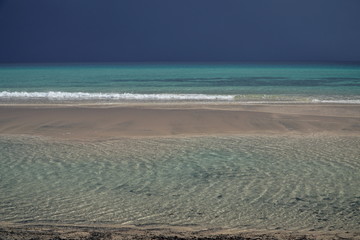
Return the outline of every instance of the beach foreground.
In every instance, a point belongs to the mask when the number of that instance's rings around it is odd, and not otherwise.
[[[68,240],[72,239],[93,240],[159,240],[257,240],[261,239],[266,240],[329,240],[360,239],[360,233],[353,233],[342,231],[323,232],[317,231],[292,231],[270,230],[248,230],[226,229],[199,229],[188,227],[177,227],[155,226],[139,227],[131,226],[109,226],[105,227],[97,226],[61,226],[39,225],[32,226],[30,225],[14,225],[0,224],[0,239],[13,240],[33,239],[42,240]]]
[[[42,105],[0,105],[0,152],[5,153],[2,157],[0,211],[3,216],[0,226],[0,240],[40,239],[200,239],[360,239],[360,233],[357,229],[359,221],[359,167],[360,106],[355,104],[193,104],[186,103],[160,104],[136,104],[110,105],[68,105],[64,104]]]
[[[45,136],[68,139],[105,139],[123,137],[160,136],[175,136],[253,134],[313,134],[360,135],[360,105],[308,104],[267,104],[263,105],[217,104],[184,104],[180,105],[142,104],[126,105],[11,105],[0,105],[0,134],[24,134]]]

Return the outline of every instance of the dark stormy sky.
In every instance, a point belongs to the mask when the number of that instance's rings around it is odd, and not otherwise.
[[[98,62],[121,61],[360,61],[360,0],[0,0],[0,63],[19,62]]]

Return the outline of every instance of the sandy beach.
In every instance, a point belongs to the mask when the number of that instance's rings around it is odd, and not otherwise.
[[[131,104],[127,105],[0,105],[0,134],[24,134],[44,136],[67,139],[102,139],[128,137],[166,136],[222,135],[243,134],[327,134],[360,135],[360,109],[359,105],[303,104],[268,104],[264,105],[216,104],[172,104],[168,105],[154,104]]]
[[[215,135],[315,135],[360,136],[360,105],[342,104],[232,104],[149,104],[95,105],[67,105],[63,104],[53,105],[22,105],[18,104],[0,105],[0,135],[22,135],[43,136],[57,139],[82,141],[103,140],[120,138],[210,136]],[[159,239],[304,239],[360,239],[359,232],[336,230],[326,231],[308,230],[304,231],[278,230],[269,230],[217,229],[199,229],[188,226],[177,227],[163,226],[84,226],[70,225],[64,226],[52,225],[0,223],[0,239],[40,239]]]

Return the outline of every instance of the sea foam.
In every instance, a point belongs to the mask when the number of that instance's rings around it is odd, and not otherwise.
[[[12,92],[6,91],[2,91],[0,94],[0,98],[15,99],[37,99],[60,100],[120,100],[216,100],[229,101],[234,100],[234,95],[218,95],[196,94],[168,94],[164,93],[158,94],[148,94],[126,93],[98,93],[76,92],[62,92],[58,91],[40,92],[32,92],[18,91]]]
[[[315,96],[311,97],[284,95],[265,95],[261,94],[257,95],[251,94],[237,95],[187,94],[156,93],[151,94],[131,93],[106,93],[72,92],[50,91],[46,92],[8,91],[2,91],[0,94],[0,100],[18,100],[22,101],[30,100],[65,101],[84,101],[88,100],[111,101],[111,100],[118,101],[211,101],[224,101],[248,103],[328,103],[353,104],[360,104],[360,100],[357,96],[355,99],[345,99],[340,97],[337,99],[332,98],[330,99],[325,97],[323,98]]]
[[[337,100],[329,100],[325,99],[323,100],[317,99],[313,99],[312,102],[315,103],[334,103],[351,104],[360,104],[360,100],[358,99],[345,100],[341,99]]]

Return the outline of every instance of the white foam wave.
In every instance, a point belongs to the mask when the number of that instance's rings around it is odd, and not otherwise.
[[[113,100],[116,101],[192,101],[233,101],[245,103],[330,103],[353,104],[360,104],[360,99],[326,99],[306,97],[268,95],[222,95],[200,94],[168,94],[164,93],[158,94],[122,93],[99,93],[77,92],[63,92],[59,91],[37,92],[16,91],[12,92],[8,91],[2,91],[0,94],[0,99],[13,100],[25,100],[70,101],[98,100],[109,101]]]
[[[57,92],[53,91],[45,92],[27,92],[23,91],[21,92],[15,91],[17,92],[2,91],[0,94],[0,98],[15,99],[36,99],[59,100],[214,100],[230,101],[235,99],[233,95],[218,95],[196,94],[145,94],[123,93],[98,93],[76,92]]]
[[[324,99],[324,100],[317,99],[313,99],[312,102],[315,103],[336,103],[353,104],[360,104],[360,99],[354,100],[356,99],[350,100],[341,100],[343,99],[335,100],[328,100]]]

